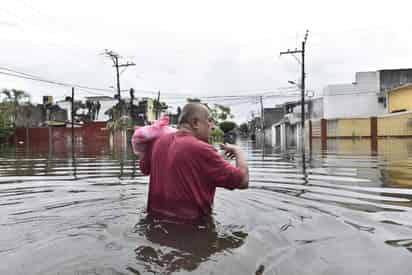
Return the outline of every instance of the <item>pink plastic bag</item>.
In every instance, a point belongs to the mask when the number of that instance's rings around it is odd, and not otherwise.
[[[169,119],[167,116],[163,116],[163,117],[156,121],[152,125],[136,128],[131,140],[132,145],[134,153],[142,157],[147,149],[148,146],[158,138],[163,135],[170,133],[176,132],[176,129],[169,127]]]

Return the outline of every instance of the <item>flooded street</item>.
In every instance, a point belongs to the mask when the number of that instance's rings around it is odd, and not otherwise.
[[[247,153],[251,180],[249,189],[240,191],[217,190],[212,220],[204,226],[165,224],[147,218],[145,212],[149,178],[142,175],[136,165],[136,159],[130,152],[113,151],[106,144],[89,147],[77,146],[74,153],[63,145],[22,147],[15,149],[3,149],[0,154],[0,274],[168,274],[172,273],[217,274],[409,274],[412,267],[412,139],[380,139],[377,153],[371,152],[369,140],[348,140],[328,140],[328,150],[322,152],[319,144],[315,143],[311,152],[307,153],[304,166],[299,152],[292,149],[286,152],[257,144],[247,140],[240,140],[239,144]]]

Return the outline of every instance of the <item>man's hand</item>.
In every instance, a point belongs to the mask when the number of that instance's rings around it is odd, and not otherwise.
[[[236,146],[231,144],[226,144],[220,144],[220,147],[223,151],[224,149],[224,154],[227,158],[234,159],[235,159],[240,151],[240,148]]]
[[[225,151],[225,156],[231,159],[236,159],[236,165],[240,170],[241,171],[243,176],[241,181],[240,184],[239,189],[244,189],[248,188],[249,181],[249,177],[248,166],[244,155],[241,149],[237,146],[230,144],[222,144],[221,143],[220,148]]]

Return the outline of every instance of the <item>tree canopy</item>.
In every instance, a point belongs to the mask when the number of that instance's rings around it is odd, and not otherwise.
[[[2,100],[12,102],[17,105],[19,105],[23,99],[30,99],[30,95],[24,91],[23,90],[11,89],[3,89],[2,92],[2,94],[6,97]]]
[[[217,124],[226,120],[234,117],[232,113],[231,115],[231,109],[230,107],[219,104],[214,104],[214,105],[211,109],[209,106],[210,112],[214,120]]]
[[[235,122],[231,121],[224,121],[218,124],[218,125],[221,130],[225,133],[226,133],[233,130],[237,127],[237,124]]]
[[[15,123],[17,114],[17,108],[20,104],[22,100],[31,98],[29,97],[31,96],[24,91],[15,89],[3,89],[1,92],[4,98],[0,104],[0,140],[4,141],[8,139],[13,132],[15,127]]]

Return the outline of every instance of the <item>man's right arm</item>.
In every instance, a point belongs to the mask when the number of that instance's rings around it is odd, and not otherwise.
[[[244,154],[240,148],[234,145],[228,144],[222,144],[221,147],[225,152],[225,155],[229,158],[235,159],[236,161],[236,166],[241,172],[243,176],[240,184],[238,188],[241,189],[247,189],[249,185],[249,174],[248,165]]]
[[[152,149],[152,145],[148,145],[148,147],[146,151],[141,158],[139,162],[139,167],[141,171],[144,175],[150,175],[151,167],[151,159]]]

